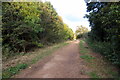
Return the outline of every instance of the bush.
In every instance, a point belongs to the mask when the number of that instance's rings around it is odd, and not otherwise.
[[[11,67],[4,71],[3,71],[2,75],[3,73],[2,77],[5,78],[9,78],[14,75],[18,73],[21,69],[24,69],[29,66],[26,64],[19,64],[14,67]]]
[[[89,39],[86,40],[89,46],[96,52],[100,53],[110,61],[113,63],[111,64],[119,65],[120,67],[120,61],[119,57],[120,57],[118,53],[116,52],[118,51],[115,51],[111,43],[107,42],[100,42],[94,41],[89,38]]]
[[[34,45],[40,48],[44,47],[45,46],[41,43],[35,42],[33,42]]]

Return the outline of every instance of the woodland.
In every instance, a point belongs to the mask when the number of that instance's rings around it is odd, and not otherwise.
[[[37,47],[41,48],[45,46],[46,45],[50,45],[52,44],[61,42],[67,40],[72,40],[74,36],[73,30],[69,28],[68,25],[63,22],[62,17],[58,15],[58,14],[53,7],[53,5],[49,2],[12,2],[3,2],[2,5],[2,41],[2,45],[3,57],[6,58],[19,54],[21,52],[26,52],[33,48],[37,48]]]

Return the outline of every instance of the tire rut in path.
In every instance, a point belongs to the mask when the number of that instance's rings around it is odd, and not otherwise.
[[[15,77],[18,78],[90,78],[88,77],[90,76],[86,75],[86,71],[88,71],[89,70],[84,63],[85,62],[81,59],[80,59],[79,55],[80,57],[79,50],[79,40],[75,40],[77,41],[73,41],[68,45],[63,47],[54,52],[51,56],[46,57],[46,58],[41,60],[35,64],[30,67],[32,68],[29,68],[23,71]]]

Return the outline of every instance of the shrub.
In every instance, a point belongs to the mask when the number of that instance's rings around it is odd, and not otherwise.
[[[119,60],[120,57],[118,53],[116,52],[118,51],[115,51],[111,43],[107,42],[100,42],[94,41],[89,38],[89,39],[86,40],[89,46],[96,52],[100,53],[110,61],[113,63],[111,64],[119,65],[120,67],[120,58]]]

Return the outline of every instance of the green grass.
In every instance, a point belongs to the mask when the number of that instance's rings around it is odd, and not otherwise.
[[[6,69],[2,72],[2,78],[10,78],[14,75],[19,73],[21,70],[26,68],[31,65],[36,63],[38,61],[44,58],[45,57],[50,55],[51,54],[57,49],[69,44],[70,43],[63,42],[65,43],[60,43],[51,47],[52,48],[46,48],[46,50],[40,54],[38,54],[35,58],[31,59],[31,61],[21,64],[17,64],[16,66],[12,67],[10,67]],[[21,55],[22,55],[22,54],[21,53]],[[26,53],[26,55],[27,55],[27,54]],[[32,55],[32,54],[31,53],[31,55]]]
[[[108,69],[107,72],[107,74],[111,74],[114,78],[119,78],[119,73],[110,69]]]
[[[84,44],[85,43],[84,40],[80,40],[80,53],[85,54],[85,53],[89,53],[89,51]]]
[[[96,52],[105,52],[105,50],[108,50],[106,48],[103,50],[104,47],[102,46],[107,46],[99,43],[90,42],[92,41],[88,40],[80,40],[80,54],[81,54],[80,58],[84,59],[89,67],[91,68],[91,71],[87,73],[90,77],[96,79],[97,80],[99,78],[109,77],[114,78],[118,78],[118,72],[116,70],[112,70],[116,67],[114,66],[109,64],[109,62],[107,62],[107,60],[101,57],[97,58],[99,57],[96,57],[90,53],[94,53],[89,49],[91,49]],[[86,41],[88,43],[89,47],[86,48]],[[99,54],[99,55],[101,54],[97,53],[95,54]],[[105,65],[104,63],[105,61]]]
[[[85,41],[84,40],[80,40],[80,54],[81,54],[83,55],[79,57],[83,59],[84,59],[88,62],[92,62],[90,61],[96,58],[92,56],[88,53],[90,52],[87,46],[85,46]]]
[[[89,47],[92,51],[97,52],[95,53],[100,55],[100,52],[102,57],[103,55],[103,58],[99,58],[95,57],[97,58],[92,61],[93,62],[95,63],[91,65],[92,64],[88,64],[94,69],[92,70],[96,71],[92,73],[89,74],[93,77],[95,77],[97,76],[93,73],[97,72],[95,73],[99,73],[100,74],[99,78],[106,77],[118,78],[119,75],[117,74],[119,74],[117,70],[113,70],[114,67],[115,69],[115,65],[111,65],[109,61],[108,60],[110,59],[106,59],[107,55],[106,57],[107,53],[109,53],[107,54],[111,53],[112,50],[107,48],[108,46],[109,48],[109,44],[108,44],[104,42],[103,43],[99,42],[95,42],[90,39],[86,39],[85,41],[89,46]],[[105,61],[105,65],[104,63]]]
[[[19,64],[14,67],[11,67],[3,71],[2,76],[4,78],[9,78],[14,75],[18,73],[19,73],[19,71],[28,67],[28,64]]]
[[[89,72],[88,75],[92,78],[99,78],[101,77],[97,75],[96,72]],[[96,80],[98,79],[93,79]]]
[[[81,58],[87,60],[85,61],[90,62],[94,59],[96,59],[96,58],[90,55],[84,55],[80,56]]]
[[[90,53],[89,46],[88,48],[85,44],[85,41],[84,40],[80,40],[80,54],[83,54],[79,57],[85,60],[86,62],[91,63],[93,63],[91,62],[95,59],[97,59],[88,53]],[[94,80],[98,80],[95,78],[99,78],[99,77],[96,72],[95,72],[91,71],[93,72],[88,72],[88,75],[92,78],[94,78]],[[94,64],[92,64],[92,65],[93,65]]]

